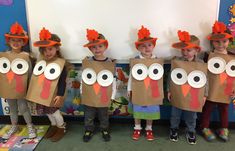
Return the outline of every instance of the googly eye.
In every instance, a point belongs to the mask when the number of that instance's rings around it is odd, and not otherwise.
[[[235,77],[235,60],[232,60],[228,62],[226,66],[226,73],[231,77]]]
[[[215,57],[211,58],[208,62],[208,69],[211,73],[215,74],[219,74],[223,72],[224,72],[226,65],[226,63],[224,59],[219,57]]]
[[[114,77],[113,79],[113,75],[111,71],[107,70],[103,70],[99,72],[97,76],[97,81],[99,84],[100,85],[104,87],[106,87],[112,84]]]
[[[7,58],[3,57],[1,57],[0,60],[0,73],[6,74],[5,73],[9,72],[10,68],[11,67],[10,62]]]
[[[60,73],[61,73],[61,69],[59,65],[55,63],[51,63],[47,65],[44,72],[45,77],[49,80],[53,80],[59,77]]]
[[[185,70],[181,68],[174,68],[176,69],[172,70],[171,74],[171,78],[174,83],[178,85],[182,85],[186,83],[187,81],[187,74]]]
[[[82,78],[83,82],[87,84],[87,85],[91,85],[95,83],[96,81],[96,74],[94,70],[90,68],[87,68],[83,70],[82,74]]]
[[[149,77],[153,80],[158,80],[162,78],[164,71],[164,70],[161,64],[155,63],[151,65],[150,66],[148,70],[148,73]]]
[[[18,59],[14,59],[11,64],[11,70],[16,74],[21,75],[27,72],[29,68],[29,66],[27,62],[28,61],[22,60],[24,59],[16,58]]]
[[[202,88],[206,83],[206,76],[202,71],[196,70],[191,72],[190,72],[188,76],[188,81],[189,85],[193,87],[194,88]]]
[[[46,67],[46,61],[42,60],[38,62],[35,66],[33,70],[33,74],[37,76],[37,75],[41,75],[44,71]]]
[[[143,64],[135,64],[132,68],[132,74],[133,78],[140,81],[145,79],[146,78],[148,74],[148,70],[146,66]]]

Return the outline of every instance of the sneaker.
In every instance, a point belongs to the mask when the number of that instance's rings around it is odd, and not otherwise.
[[[36,129],[32,126],[34,125],[29,125],[27,126],[28,128],[28,138],[31,139],[38,137],[37,136]]]
[[[85,131],[85,133],[83,137],[83,141],[85,142],[89,142],[91,139],[93,135],[93,132],[89,131]]]
[[[151,130],[146,130],[146,138],[148,141],[152,141],[156,138],[154,138],[153,131]]]
[[[141,130],[134,130],[132,137],[132,139],[137,140],[139,139],[141,134]]]
[[[178,130],[176,129],[170,129],[170,136],[169,137],[171,141],[176,142],[178,141]]]
[[[224,141],[227,142],[229,140],[228,135],[229,137],[229,132],[227,128],[222,128],[218,130],[217,129],[217,133],[219,137],[220,138]]]
[[[202,131],[202,133],[205,139],[210,142],[216,139],[216,137],[213,133],[209,128],[204,128]]]
[[[194,132],[186,132],[186,138],[188,143],[192,145],[196,144],[196,136]]]
[[[102,132],[102,136],[105,142],[106,142],[110,141],[111,137],[109,132],[107,130],[103,130]]]
[[[18,126],[17,125],[13,125],[8,132],[3,135],[2,138],[8,140],[12,135],[18,131]]]

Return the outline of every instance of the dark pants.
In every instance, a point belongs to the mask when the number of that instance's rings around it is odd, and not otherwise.
[[[95,127],[94,120],[96,116],[97,114],[98,116],[98,118],[100,122],[100,129],[103,130],[108,130],[109,128],[109,122],[108,107],[92,107],[84,105],[85,123],[85,130],[88,131],[94,131]]]
[[[206,101],[206,102],[203,108],[201,119],[201,126],[199,126],[203,129],[204,128],[209,128],[210,118],[211,114],[213,110],[213,108],[217,106],[218,110],[219,110],[220,118],[221,128],[228,128],[228,114],[229,104],[213,102],[209,101]]]

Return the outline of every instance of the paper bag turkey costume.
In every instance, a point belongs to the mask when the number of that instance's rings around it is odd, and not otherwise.
[[[172,60],[171,65],[171,79],[170,84],[171,100],[171,104],[176,107],[185,110],[197,112],[201,112],[204,104],[203,99],[205,93],[205,89],[207,80],[207,68],[206,64],[197,62],[190,62],[184,61]]]
[[[157,105],[161,105],[163,102],[163,96],[164,98],[163,89],[163,75],[164,71],[163,66],[163,60],[161,59],[131,59],[130,62],[131,71],[132,79],[132,103],[138,105],[144,106]]]
[[[83,68],[82,77],[82,104],[93,107],[109,107],[109,106],[111,102],[112,88],[112,84],[114,79],[115,67],[115,62],[101,62],[89,60],[87,58],[82,61],[82,70]]]
[[[226,55],[215,53],[210,53],[208,60],[208,66],[209,74],[208,72],[209,84],[209,88],[210,86],[208,100],[215,102],[225,103],[229,104],[231,101],[230,96],[235,89],[235,56],[230,55]]]

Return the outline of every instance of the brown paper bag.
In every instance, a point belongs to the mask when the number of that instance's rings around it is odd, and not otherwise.
[[[104,87],[99,84],[98,85],[97,79],[94,80],[96,80],[94,84],[92,84],[88,85],[82,78],[82,98],[81,103],[88,106],[95,107],[109,107],[109,106],[111,102],[112,88],[112,84],[106,87]],[[105,70],[107,70],[110,71],[114,76],[115,70],[115,62],[101,62],[89,60],[87,58],[82,61],[82,65],[83,71],[88,68],[92,69],[95,73],[96,77],[101,71]]]
[[[28,78],[29,71],[31,71],[31,65],[30,61],[29,56],[27,53],[23,52],[18,54],[19,53],[5,52],[1,52],[0,55],[1,60],[0,63],[0,70],[4,72],[0,72],[0,97],[8,99],[21,99],[25,97],[26,95],[27,90]],[[23,71],[28,64],[28,70],[24,73],[20,71]],[[6,67],[11,67],[9,71],[5,73],[4,71],[6,71]],[[7,59],[10,63],[11,64],[7,64],[4,60],[6,60]],[[27,62],[23,62],[17,59],[22,59]],[[17,64],[20,68],[20,69],[17,70]],[[12,68],[13,66],[14,70],[13,72]],[[26,63],[27,65],[23,65]]]
[[[208,100],[213,101],[211,102],[216,102],[229,104],[231,101],[230,94],[232,94],[228,91],[234,91],[235,87],[235,79],[227,74],[225,69],[226,68],[221,66],[221,69],[224,70],[222,73],[216,74],[218,73],[213,73],[209,71],[208,70],[209,84],[209,93]],[[215,53],[210,53],[208,60],[208,61],[212,58],[218,57],[218,59],[221,58],[225,61],[226,65],[230,62],[229,61],[235,60],[235,56],[230,55],[226,55]],[[208,68],[209,66],[209,61],[208,63]],[[217,61],[213,62],[216,63],[216,62]]]
[[[151,79],[148,74],[146,78],[142,80],[142,79],[137,80],[132,76],[132,86],[131,84],[132,90],[132,103],[138,105],[144,106],[157,105],[161,105],[163,102],[164,95],[163,92],[163,74],[160,79],[156,80]],[[130,65],[131,69],[130,72],[132,72],[133,66],[137,64],[142,64],[146,66],[149,71],[149,67],[153,64],[156,63],[160,64],[162,68],[162,72],[164,72],[163,69],[163,60],[161,59],[130,59]],[[161,71],[157,72],[160,73],[160,72]]]
[[[47,68],[50,63],[54,63],[60,66],[59,76],[56,79],[50,80],[45,77],[43,80],[43,81],[40,82],[41,77],[39,76],[45,75],[45,70],[42,74],[38,75],[35,75],[34,71],[33,73],[30,82],[29,87],[26,98],[27,99],[30,101],[40,104],[50,107],[54,107],[54,101],[53,101],[56,95],[57,90],[57,86],[60,75],[63,69],[65,64],[65,60],[60,58],[57,58],[57,59],[50,62],[46,62],[47,66]],[[37,66],[37,64],[36,64],[35,69]],[[40,60],[36,63],[38,63],[38,62],[42,60]]]
[[[173,82],[173,81],[170,74],[171,81],[170,79],[170,81],[171,104],[176,107],[184,110],[197,112],[201,112],[204,104],[203,97],[204,97],[205,89],[206,85],[200,88],[194,88],[194,85],[190,85],[187,80],[186,83],[182,84]],[[171,71],[177,68],[183,69],[186,73],[186,77],[182,76],[180,81],[184,81],[182,80],[186,78],[188,80],[189,77],[187,76],[193,71],[194,71],[198,70],[204,73],[205,76],[204,79],[206,83],[207,68],[206,64],[197,62],[190,62],[184,61],[172,60],[171,63]],[[181,72],[182,71],[178,72],[181,73]],[[172,72],[170,73],[173,74]]]

